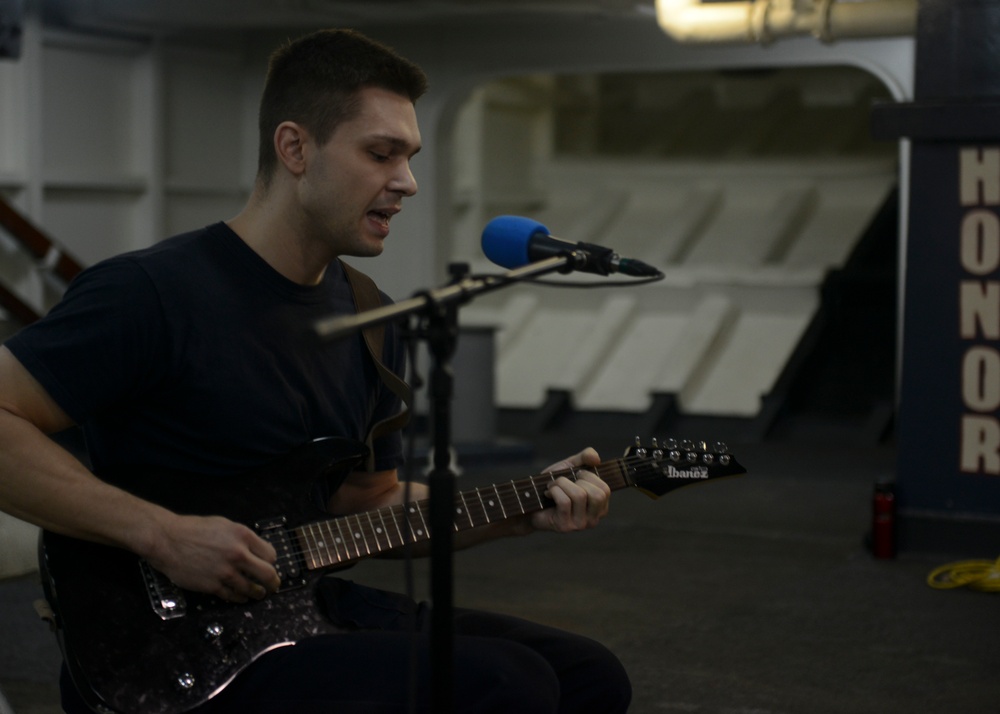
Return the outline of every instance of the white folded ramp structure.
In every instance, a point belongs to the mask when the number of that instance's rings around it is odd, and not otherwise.
[[[660,268],[667,276],[661,282],[632,289],[624,286],[608,290],[563,289],[523,286],[485,298],[462,310],[465,324],[497,327],[496,393],[499,407],[526,409],[540,407],[551,390],[568,391],[577,410],[644,412],[657,394],[671,394],[684,414],[753,418],[757,413],[819,308],[819,289],[828,270],[840,268],[895,185],[895,163],[868,159],[754,164],[723,162],[713,164],[628,166],[602,161],[556,162],[545,168],[544,185],[559,187],[549,192],[544,208],[531,215],[560,237],[604,245]]]

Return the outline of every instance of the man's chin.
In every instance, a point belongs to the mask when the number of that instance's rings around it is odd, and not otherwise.
[[[369,241],[342,254],[351,257],[368,258],[380,256],[384,250],[384,242],[380,240],[378,241]]]

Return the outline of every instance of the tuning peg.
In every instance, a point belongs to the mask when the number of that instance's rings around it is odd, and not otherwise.
[[[724,466],[728,466],[732,462],[732,458],[729,452],[728,444],[718,441],[714,443],[713,447],[718,459],[719,463]]]
[[[669,438],[665,440],[664,439],[663,448],[669,451],[678,449],[678,444],[676,439],[672,438]]]

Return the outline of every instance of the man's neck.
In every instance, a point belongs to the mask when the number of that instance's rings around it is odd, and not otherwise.
[[[313,243],[308,240],[286,211],[275,210],[275,201],[261,200],[256,191],[242,211],[226,223],[246,244],[274,269],[289,280],[304,285],[316,285],[323,279],[327,265],[336,256],[320,255]]]

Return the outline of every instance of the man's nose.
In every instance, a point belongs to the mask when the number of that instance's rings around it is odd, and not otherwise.
[[[400,193],[405,196],[411,196],[417,193],[418,187],[417,182],[410,169],[409,164],[405,164],[393,179],[389,186],[390,190]]]

